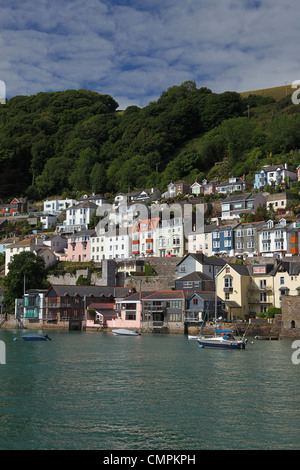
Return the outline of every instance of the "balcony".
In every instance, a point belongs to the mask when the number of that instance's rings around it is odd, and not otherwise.
[[[259,292],[272,291],[272,287],[270,286],[265,285],[261,286],[255,285],[251,285],[253,286],[248,286],[248,291],[255,291]]]

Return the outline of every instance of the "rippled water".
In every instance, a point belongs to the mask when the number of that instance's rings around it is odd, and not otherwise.
[[[116,337],[109,333],[67,332],[50,332],[51,342],[15,342],[12,338],[22,335],[21,331],[0,330],[0,339],[6,343],[6,365],[0,365],[1,389],[0,450],[54,449],[121,450],[152,450],[253,449],[300,449],[300,405],[299,380],[300,366],[292,363],[292,341],[287,339],[276,341],[254,341],[243,351],[224,351],[200,349],[196,343],[181,335],[142,335],[138,337]]]

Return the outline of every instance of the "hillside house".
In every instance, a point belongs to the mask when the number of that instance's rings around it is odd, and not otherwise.
[[[220,254],[230,256],[234,256],[235,240],[235,230],[239,223],[234,225],[230,225],[218,226],[213,230],[212,235],[212,252],[215,256]]]
[[[224,220],[239,218],[241,213],[248,214],[254,214],[259,206],[265,207],[266,203],[265,197],[260,193],[245,193],[243,194],[230,195],[222,201],[222,214],[221,218]]]
[[[266,165],[260,170],[255,173],[255,177],[254,188],[259,189],[267,185],[277,185],[288,182],[297,181],[297,171],[292,169],[286,164],[270,165]]]
[[[282,193],[269,194],[266,198],[266,206],[267,210],[271,210],[272,209],[276,212],[281,214],[285,214],[286,210],[287,204],[293,200],[293,196],[291,193],[285,192],[280,192]]]
[[[188,234],[188,253],[197,253],[202,252],[208,257],[213,255],[212,246],[212,234],[217,226],[215,225],[203,225],[205,226],[200,228]]]
[[[72,233],[75,231],[80,231],[87,230],[92,216],[97,209],[97,205],[89,201],[85,201],[78,204],[76,204],[68,208],[66,212],[66,219],[62,225],[58,226],[60,232],[68,233]]]
[[[51,199],[53,200],[48,200],[44,201],[43,208],[44,213],[47,214],[52,214],[57,215],[68,209],[70,207],[76,204],[78,202],[74,199]]]
[[[287,223],[286,219],[282,218],[277,224],[272,220],[265,222],[258,232],[259,238],[259,252],[260,256],[272,257],[272,256],[276,255],[281,257],[287,253]]]
[[[200,291],[210,291],[214,290],[214,280],[206,274],[202,272],[194,272],[175,280],[175,290],[180,290],[184,291],[188,290],[191,291],[195,290]]]
[[[259,246],[258,233],[260,229],[264,226],[264,222],[252,222],[250,223],[242,223],[238,225],[234,228],[234,251],[235,255],[257,256],[259,252]]]
[[[235,191],[248,191],[253,189],[253,184],[245,180],[245,178],[237,177],[232,177],[227,180],[227,181],[220,183],[216,186],[216,192],[222,194],[231,193]]]
[[[68,237],[67,260],[70,261],[74,261],[83,262],[90,261],[91,247],[91,237],[95,234],[95,230],[84,230],[86,231],[81,231],[77,233],[74,233]]]
[[[213,257],[208,257],[201,253],[188,253],[177,265],[177,274],[176,278],[177,280],[192,273],[197,272],[201,272],[205,274],[212,279],[214,279],[216,275],[220,270],[227,262],[221,258]]]
[[[173,198],[179,195],[191,194],[190,193],[191,191],[190,184],[182,180],[177,181],[169,183],[167,190],[168,198]]]
[[[132,243],[131,252],[134,257],[148,257],[154,256],[157,234],[157,228],[159,224],[160,220],[159,218],[147,218],[149,219],[144,219],[134,222],[131,231],[131,245]]]
[[[21,240],[9,245],[6,245],[5,256],[5,274],[6,276],[9,270],[9,264],[13,259],[14,256],[24,251],[33,252],[37,253],[39,249],[43,246],[43,240],[39,238],[28,238]]]

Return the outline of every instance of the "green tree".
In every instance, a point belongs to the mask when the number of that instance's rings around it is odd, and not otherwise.
[[[5,288],[4,299],[4,306],[10,309],[14,308],[15,299],[23,297],[24,289],[24,283],[26,289],[39,288],[48,288],[50,285],[47,279],[47,274],[44,259],[32,252],[23,252],[14,256],[12,261],[8,264],[9,272],[3,279],[2,283]]]

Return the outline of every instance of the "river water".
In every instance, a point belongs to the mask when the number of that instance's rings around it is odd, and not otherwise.
[[[12,340],[26,331],[0,330],[0,339],[6,345],[6,363],[1,365],[0,450],[144,450],[239,450],[300,449],[300,403],[299,382],[300,366],[292,363],[292,340],[260,341],[250,338],[246,350],[211,350],[199,348],[196,342],[183,335],[144,334],[138,337],[118,337],[108,333],[50,331],[51,342],[25,342]]]

